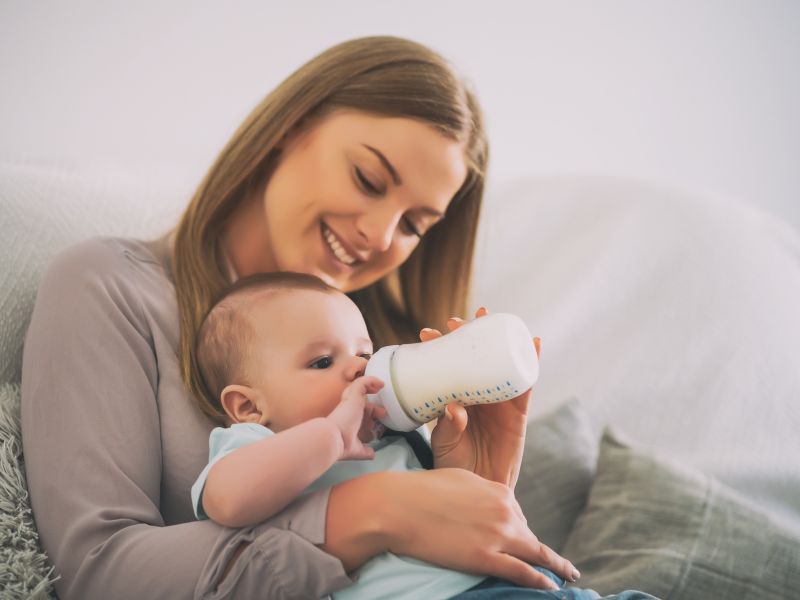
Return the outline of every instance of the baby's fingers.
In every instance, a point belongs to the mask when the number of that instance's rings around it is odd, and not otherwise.
[[[350,384],[349,389],[353,390],[358,394],[373,394],[378,392],[384,386],[384,382],[379,378],[372,376],[361,376]]]
[[[375,450],[371,447],[359,444],[359,446],[351,449],[343,458],[343,460],[371,460],[375,458]]]
[[[358,434],[359,440],[364,443],[368,443],[377,438],[381,430],[378,419],[383,418],[388,414],[384,407],[368,402],[365,405],[362,421]]]
[[[388,414],[387,410],[382,406],[369,402],[365,406],[365,417],[373,419],[380,419],[386,417]]]

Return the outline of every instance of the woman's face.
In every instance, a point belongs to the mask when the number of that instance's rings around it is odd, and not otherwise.
[[[339,110],[286,138],[276,167],[260,199],[260,234],[251,233],[261,247],[251,265],[239,275],[260,271],[295,271],[316,275],[331,285],[345,292],[365,287],[397,268],[417,246],[421,236],[442,217],[450,201],[465,180],[467,171],[462,144],[446,137],[429,125],[411,119],[375,116],[361,112]]]

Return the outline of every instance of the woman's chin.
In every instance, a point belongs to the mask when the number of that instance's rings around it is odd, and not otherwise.
[[[340,274],[333,274],[322,268],[318,265],[313,265],[305,264],[294,270],[318,277],[327,284],[337,289],[341,289],[346,283],[346,277],[344,277]]]

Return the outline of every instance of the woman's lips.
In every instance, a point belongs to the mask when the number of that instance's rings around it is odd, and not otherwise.
[[[325,229],[329,229],[325,223],[321,221],[320,230],[321,243],[324,247],[324,251],[337,272],[344,273],[352,271],[352,269],[361,263],[357,260],[351,266],[341,261],[335,254],[325,236]]]

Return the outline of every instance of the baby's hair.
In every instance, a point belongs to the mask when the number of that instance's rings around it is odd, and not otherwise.
[[[224,290],[213,302],[202,322],[194,341],[194,351],[202,381],[206,398],[219,413],[219,419],[223,418],[225,414],[220,402],[220,395],[225,386],[235,382],[247,385],[249,375],[246,371],[247,354],[252,346],[254,327],[249,315],[255,303],[289,290],[307,290],[328,293],[342,293],[314,275],[291,272],[272,272],[257,274],[239,279]]]

